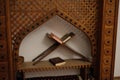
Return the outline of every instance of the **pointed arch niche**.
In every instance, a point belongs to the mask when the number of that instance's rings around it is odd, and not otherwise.
[[[87,58],[91,61],[93,62],[91,63],[83,64],[79,64],[74,67],[86,67],[86,68],[92,64],[96,64],[93,61],[93,56],[95,56],[96,52],[96,47],[97,49],[96,42],[95,29],[92,31],[91,31],[86,27],[85,27],[79,22],[74,19],[68,15],[66,14],[62,11],[55,9],[54,9],[50,11],[49,14],[46,15],[34,22],[29,26],[25,28],[20,29],[15,35],[13,43],[14,43],[13,49],[14,47],[14,53],[15,57],[17,60],[16,62],[17,70],[21,70],[26,72],[26,69],[20,66],[24,65],[24,62],[31,62],[32,60],[33,59],[44,51],[48,48],[53,44],[54,44],[54,41],[51,41],[46,35],[46,33],[54,33],[59,36],[57,37],[62,37],[64,34],[72,32],[75,33],[75,37],[74,37],[69,41],[64,45],[66,45],[70,47],[73,50],[79,54],[79,53],[86,57]],[[77,55],[72,51],[69,50],[63,46],[60,46],[50,54],[46,56],[43,60],[48,60],[51,59],[49,58],[60,57],[64,59],[81,59],[81,57]],[[36,69],[29,68],[28,70],[31,72],[32,72]],[[40,68],[39,67],[35,70],[39,71]],[[69,66],[65,68],[72,67],[70,66]],[[34,33],[36,34],[33,34]]]
[[[95,78],[95,80],[113,80],[114,67],[115,47],[116,42],[117,18],[118,6],[119,0],[0,0],[0,54],[0,70],[2,73],[0,72],[0,76],[3,75],[0,79],[11,80],[16,80],[16,75],[17,71],[30,72],[31,71],[37,71],[54,70],[54,69],[58,70],[62,69],[66,69],[66,67],[43,67],[42,69],[38,66],[32,66],[30,70],[29,68],[23,66],[26,65],[26,62],[30,62],[33,57],[32,54],[36,55],[41,53],[42,51],[43,50],[38,50],[44,48],[45,50],[47,47],[40,46],[40,42],[42,38],[44,43],[45,41],[45,46],[48,42],[49,46],[54,43],[54,40],[49,39],[46,35],[47,31],[47,28],[52,30],[47,32],[52,33],[54,30],[54,34],[58,36],[59,37],[61,37],[67,33],[73,31],[76,35],[69,41],[66,44],[74,42],[78,43],[76,42],[77,38],[80,40],[77,47],[72,46],[72,48],[74,48],[80,52],[85,56],[91,59],[92,62],[88,62],[82,63],[86,66],[81,66],[80,62],[75,66],[67,66],[67,69],[72,68],[81,68],[81,72],[85,73],[80,75],[84,76],[84,80],[88,80],[87,79],[85,72],[88,67],[91,67],[92,71],[91,71]],[[78,58],[78,56],[73,57],[74,52],[73,54],[71,51],[67,50],[68,53],[64,54],[61,56],[65,59],[70,58]],[[48,60],[48,56],[52,55],[52,52],[51,54],[44,58],[43,60]],[[58,47],[55,53],[54,51],[53,54],[60,51]],[[27,49],[33,50],[32,51],[26,53]],[[31,43],[32,43],[37,46],[36,47],[32,47]],[[63,51],[67,49],[62,49],[63,47],[60,46],[60,49]],[[42,35],[42,31],[46,31],[44,35]],[[23,55],[25,54],[30,54],[29,56]],[[27,46],[24,44],[28,43],[28,45]],[[31,62],[28,66],[32,65]],[[37,34],[38,36],[37,40],[36,41]],[[32,37],[35,40],[32,41]],[[72,54],[67,54],[70,52]],[[23,67],[24,67],[24,71],[23,71]],[[50,24],[53,23],[54,25]],[[61,32],[58,31],[60,30]],[[33,43],[35,42],[36,44]],[[38,44],[36,43],[39,42]],[[62,56],[65,55],[64,57]]]
[[[89,28],[86,27],[82,25],[83,24],[79,22],[68,15],[66,14],[62,11],[55,9],[53,9],[53,10],[49,12],[50,13],[44,16],[45,17],[40,18],[31,25],[25,28],[19,29],[18,31],[13,38],[15,38],[13,40],[15,51],[15,55],[18,55],[19,47],[21,42],[27,34],[28,34],[32,31],[39,27],[41,27],[39,26],[46,22],[53,17],[58,16],[62,19],[66,21],[75,27],[80,31],[81,31],[89,38],[91,46],[92,46],[91,49],[90,53],[92,54],[90,55],[94,56],[96,53],[96,46],[97,48],[96,43],[96,36],[95,35],[96,29],[90,31]],[[59,27],[55,26],[57,27],[55,28],[61,28]]]
[[[19,56],[24,56],[25,62],[28,61],[30,62],[33,59],[41,53],[48,48],[53,44],[56,42],[52,40],[47,37],[46,33],[51,33],[51,32],[56,34],[60,37],[62,37],[64,34],[72,32],[75,33],[75,37],[66,43],[66,45],[67,45],[73,49],[77,52],[85,56],[89,59],[92,57],[91,51],[92,47],[90,40],[86,34],[80,30],[75,27],[71,24],[66,21],[62,18],[56,15],[54,16],[43,24],[41,25],[26,36],[22,41],[19,48]],[[52,54],[47,55],[50,57],[45,56],[47,57],[44,59],[49,60],[51,58],[55,57],[59,56],[57,57],[62,57],[63,59],[65,58],[70,59],[68,58],[73,59],[78,57],[76,56],[75,55],[73,51],[73,53],[63,46],[62,46],[60,47],[54,51],[53,50]]]

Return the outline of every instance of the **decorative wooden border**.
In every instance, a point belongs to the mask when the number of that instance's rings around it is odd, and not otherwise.
[[[116,32],[117,26],[116,27],[117,23],[117,19],[118,7],[118,2],[119,4],[118,0],[103,0],[103,9],[102,13],[103,11],[102,17],[103,15],[102,19],[102,23],[101,36],[101,43],[100,47],[101,45],[100,54],[100,65],[99,63],[100,69],[100,73],[99,80],[113,80],[114,72],[114,60],[115,54],[116,34],[117,30]]]
[[[99,44],[100,42],[102,43],[98,46],[100,50],[99,52],[100,56],[99,58],[100,58],[99,62],[98,73],[97,72],[98,78],[97,76],[96,80],[113,80],[114,64],[115,49],[116,37],[117,21],[118,4],[118,0],[102,0],[103,2],[102,1],[103,8],[102,13],[103,11],[102,18],[102,26],[100,31],[101,35],[100,41]],[[14,59],[12,52],[12,48],[11,39],[10,23],[10,19],[9,4],[9,0],[6,0],[6,24],[4,24],[8,27],[6,28],[7,32],[7,41],[6,41],[8,45],[6,46],[8,47],[6,55],[7,53],[9,58],[6,62],[10,65],[7,66],[9,66],[9,70],[4,73],[0,73],[0,77],[1,75],[3,76],[7,75],[9,76],[5,78],[5,80],[9,79],[10,80],[15,80],[14,65],[15,64]],[[2,77],[1,79],[3,79]]]
[[[8,49],[7,44],[8,46],[7,39],[7,29],[6,31],[7,27],[6,25],[7,21],[5,13],[6,11],[5,10],[6,6],[5,8],[6,1],[4,0],[0,0],[0,80],[8,80],[9,74],[9,68],[8,70],[9,66],[9,64],[8,60],[9,62],[8,57]]]

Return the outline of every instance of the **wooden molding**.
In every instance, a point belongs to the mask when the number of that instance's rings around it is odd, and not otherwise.
[[[120,76],[116,76],[115,75],[114,80],[120,80]]]
[[[19,46],[24,37],[29,33],[45,22],[51,18],[55,15],[59,16],[73,25],[77,28],[80,29],[90,38],[92,47],[92,52],[94,59],[93,65],[95,69],[96,73],[95,74],[97,75],[96,80],[113,80],[115,51],[116,41],[117,24],[118,6],[119,0],[81,0],[81,2],[78,0],[28,0],[29,1],[23,0],[0,0],[0,51],[0,55],[1,59],[0,63],[5,70],[4,69],[2,73],[0,73],[0,79],[6,79],[15,80],[16,73],[17,69],[17,65],[16,60],[18,59],[19,53]],[[3,62],[2,58],[2,56],[4,60],[4,55],[8,55],[7,56],[8,59]],[[6,67],[7,68],[9,69],[7,71]],[[73,1],[75,2],[70,2]]]

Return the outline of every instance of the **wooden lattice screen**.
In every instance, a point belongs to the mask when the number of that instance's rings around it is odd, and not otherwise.
[[[114,59],[116,31],[117,13],[118,4],[118,0],[0,0],[0,80],[14,80],[18,62],[17,61],[19,57],[19,47],[21,42],[24,38],[25,36],[55,15],[59,16],[73,25],[84,32],[89,38],[91,42],[92,48],[92,52],[91,52],[94,59],[93,60],[95,71],[96,76],[96,80],[112,80],[113,75],[114,63]]]

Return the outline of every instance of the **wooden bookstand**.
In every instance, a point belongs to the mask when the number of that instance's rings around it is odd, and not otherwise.
[[[61,38],[61,39],[52,33],[51,34],[47,34],[49,38],[51,38],[55,40],[55,43],[47,49],[40,54],[32,60],[34,62],[33,65],[37,64],[39,61],[48,55],[58,47],[63,44],[64,44],[72,38],[75,34],[71,32],[72,33],[66,34]]]
[[[29,70],[27,71],[31,70],[25,66],[24,65],[24,64],[31,65],[31,63],[24,63],[23,65],[19,64],[24,61],[19,62],[19,59],[21,59],[21,57],[19,57],[19,48],[21,43],[25,36],[45,22],[49,20],[51,18],[56,15],[62,18],[70,23],[76,27],[76,28],[81,30],[87,35],[91,42],[92,50],[91,55],[92,53],[93,60],[92,64],[87,63],[87,65],[91,65],[94,69],[95,80],[113,80],[114,67],[115,47],[116,41],[117,23],[118,3],[119,0],[0,0],[0,80],[15,80],[16,78],[16,74],[18,70]],[[81,65],[86,63],[80,62],[78,62],[76,66],[80,68]],[[40,66],[36,66],[41,70],[43,70]],[[47,68],[47,69],[51,69],[51,66]],[[72,66],[68,64],[69,67],[73,67]],[[57,68],[58,67],[54,67],[53,70]],[[31,68],[34,69],[33,65]],[[84,75],[86,74],[82,74],[80,75]],[[48,64],[47,62],[44,63]],[[86,72],[85,69],[84,72]]]

